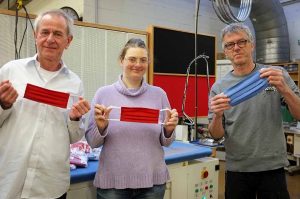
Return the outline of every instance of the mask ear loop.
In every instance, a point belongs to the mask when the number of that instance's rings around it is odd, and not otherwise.
[[[108,108],[114,109],[118,109],[121,110],[121,107],[115,106],[109,106]],[[109,118],[106,120],[111,121],[120,121],[120,119]]]
[[[79,99],[81,96],[71,93],[69,93],[69,97],[66,109],[68,110],[72,110],[71,109],[74,103],[78,102],[80,99]]]
[[[171,110],[167,108],[163,109],[162,110],[161,108],[160,113],[167,111],[169,111],[171,114]],[[159,122],[159,124],[164,125],[166,123],[164,122]]]

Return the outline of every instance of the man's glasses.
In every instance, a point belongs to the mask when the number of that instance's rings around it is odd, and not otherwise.
[[[127,57],[129,58],[125,58],[129,63],[133,64],[137,64],[139,62],[141,64],[148,64],[148,58],[145,57],[141,58],[131,57]]]
[[[236,42],[229,42],[224,45],[224,48],[227,50],[231,50],[235,47],[235,43],[236,44],[241,48],[245,47],[248,41],[248,40],[243,39],[241,40],[240,40]]]

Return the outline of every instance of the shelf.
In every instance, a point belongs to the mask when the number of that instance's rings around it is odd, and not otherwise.
[[[299,62],[295,62],[279,63],[275,63],[269,64],[275,66],[280,66],[285,68],[288,72],[291,77],[295,82],[298,86],[300,89],[300,60]]]
[[[294,81],[298,81],[298,72],[289,72],[289,73],[291,77]],[[299,86],[299,85],[298,84],[298,86]]]

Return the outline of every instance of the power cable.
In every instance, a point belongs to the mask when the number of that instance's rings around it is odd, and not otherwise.
[[[22,0],[17,0],[16,3],[16,10],[15,27],[14,37],[15,55],[15,59],[20,59],[21,57],[20,55],[24,40],[27,30],[28,24],[28,20],[29,20],[32,30],[34,33],[34,28],[32,22],[25,6],[23,5]],[[19,15],[19,11],[22,7],[23,8],[26,14],[26,19],[25,28],[23,32],[22,37],[19,48],[18,47],[18,29]],[[36,43],[35,45],[35,52],[37,52]]]
[[[198,59],[203,58],[205,60],[206,64],[207,79],[208,83],[207,82],[208,90],[208,94],[210,89],[209,78],[209,68],[207,59],[209,59],[209,56],[205,55],[206,54],[201,54],[192,60],[189,64],[187,68],[186,74],[186,78],[184,90],[182,104],[182,112],[184,117],[187,121],[183,122],[187,125],[192,126],[196,126],[195,123],[191,117],[189,117],[185,111],[186,98],[187,94],[187,90],[189,81],[190,71],[192,64],[198,60]]]

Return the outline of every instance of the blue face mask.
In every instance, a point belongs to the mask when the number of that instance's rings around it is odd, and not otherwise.
[[[260,78],[260,73],[259,71],[255,71],[255,72],[239,82],[235,85],[225,90],[224,93],[226,96],[230,98],[230,104],[231,106],[235,106],[244,101],[256,95],[267,87],[269,86],[267,78]]]

